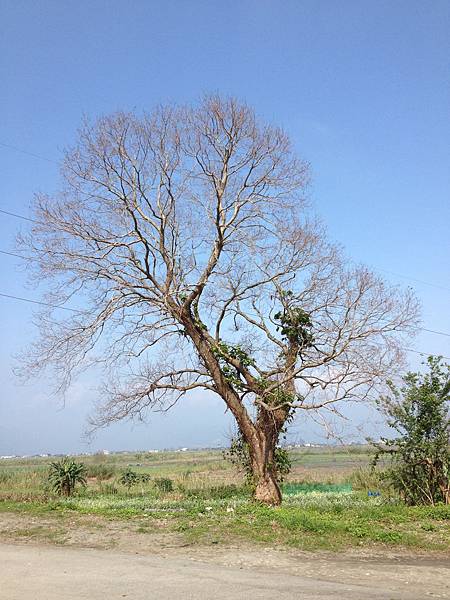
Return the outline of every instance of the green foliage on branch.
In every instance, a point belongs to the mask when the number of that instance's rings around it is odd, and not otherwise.
[[[48,476],[49,482],[56,493],[60,495],[68,496],[72,495],[76,485],[78,483],[85,487],[86,483],[86,468],[83,463],[79,463],[67,457],[63,457],[61,460],[50,463],[50,468]]]
[[[238,369],[229,364],[229,360],[236,360],[244,368],[248,368],[255,365],[255,361],[246,351],[242,349],[240,345],[233,345],[227,344],[221,340],[212,348],[213,352],[218,360],[220,368],[226,380],[238,390],[243,390],[243,383]]]
[[[213,349],[215,355],[221,359],[225,359],[229,358],[238,360],[242,366],[247,368],[254,365],[255,363],[254,359],[244,350],[242,349],[240,345],[231,345],[221,341]]]
[[[288,408],[294,402],[299,399],[299,395],[293,395],[284,389],[281,385],[277,385],[277,382],[273,380],[262,378],[257,378],[258,384],[260,391],[260,395],[264,403],[272,407],[283,407]]]
[[[377,449],[374,461],[376,465],[381,455],[389,455],[392,462],[390,468],[385,472],[385,477],[400,494],[408,505],[426,504],[431,505],[441,502],[450,503],[450,365],[443,364],[441,358],[428,357],[428,373],[408,373],[403,379],[404,384],[399,390],[392,382],[388,383],[393,396],[381,398],[380,402],[382,410],[388,415],[388,424],[400,434],[396,439],[382,438],[381,443],[374,444]]]
[[[273,315],[274,319],[281,324],[277,327],[277,331],[280,331],[282,336],[286,337],[291,343],[295,343],[304,348],[310,347],[313,342],[313,336],[311,330],[313,325],[309,314],[300,307],[287,307]]]

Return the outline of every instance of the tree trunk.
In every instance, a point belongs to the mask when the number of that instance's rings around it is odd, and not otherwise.
[[[275,452],[279,434],[288,414],[286,407],[282,407],[277,411],[267,411],[260,406],[256,423],[252,421],[239,395],[223,374],[217,358],[212,349],[215,343],[212,338],[208,338],[203,328],[196,323],[194,316],[190,310],[181,315],[180,320],[202,360],[205,364],[214,381],[217,393],[219,393],[234,416],[238,425],[239,429],[249,448],[253,479],[255,487],[254,499],[268,505],[280,505],[282,500],[281,491],[277,481],[277,476],[275,462]],[[176,306],[173,310],[180,310]]]
[[[249,447],[252,471],[255,488],[254,491],[254,499],[268,505],[280,505],[282,501],[282,496],[279,484],[276,461],[276,452],[279,436],[285,423],[289,413],[289,408],[282,406],[279,409],[271,411],[266,410],[263,406],[259,406],[255,427],[254,435],[249,437],[245,436],[245,432],[241,430],[246,440]]]
[[[266,472],[264,476],[259,478],[256,484],[254,492],[254,499],[257,501],[268,505],[277,506],[281,504],[282,498],[281,491],[276,478],[273,473]]]
[[[249,446],[254,484],[254,499],[259,502],[269,505],[280,505],[282,500],[281,491],[277,480],[277,476],[275,464],[275,452],[277,439],[273,435],[267,436],[265,431],[259,431],[258,440],[256,444],[250,441]]]

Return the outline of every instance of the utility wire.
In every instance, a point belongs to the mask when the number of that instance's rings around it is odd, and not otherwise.
[[[31,218],[12,212],[4,210],[5,209],[0,209],[0,213],[1,213],[14,217],[24,220],[32,222],[37,223],[37,221]]]
[[[7,298],[26,302],[39,305],[47,306],[53,308],[60,309],[81,314],[82,314],[82,311],[59,305],[56,305],[40,301],[33,300],[13,295],[2,293],[0,291],[0,296]],[[415,353],[424,356],[428,356],[433,355],[433,353],[414,350],[414,349],[403,347],[404,351]],[[441,357],[450,361],[450,357],[443,356]],[[443,335],[450,335],[450,334],[443,333]],[[442,333],[440,332],[433,332],[434,333]],[[424,331],[430,331],[429,329]]]
[[[415,278],[405,275],[382,269],[375,267],[376,270],[384,272],[396,276],[433,287],[448,291],[450,291],[450,288],[441,285]],[[39,221],[13,212],[0,209],[0,213],[1,213],[24,220],[35,223],[39,223]],[[7,254],[6,252],[0,251],[1,252]]]
[[[408,352],[409,352],[421,355],[422,356],[436,356],[436,354],[425,352],[419,351],[412,349],[404,347],[402,349]],[[446,356],[444,356],[439,354],[439,356],[442,356],[443,359],[450,360],[450,357]]]
[[[41,159],[54,164],[59,164],[56,160],[50,159],[41,155],[36,154],[22,149],[12,145],[1,142],[0,141],[0,146],[10,149],[14,150],[21,153],[26,154],[35,158]]]
[[[444,332],[439,331],[425,328],[416,328],[419,330],[431,333],[445,336],[450,337],[450,333]]]
[[[33,260],[35,259],[24,257],[18,254],[2,250],[0,250],[0,253],[6,255],[10,256],[15,257],[26,260]]]
[[[448,291],[450,291],[450,288],[442,285],[429,282],[419,279],[408,276],[394,272],[384,269],[378,268],[376,269],[380,271],[394,276],[399,277],[413,281],[419,283]]]
[[[8,294],[2,293],[0,291],[0,296],[11,299],[18,300],[34,304],[46,306],[54,308],[68,311],[80,314],[82,314],[82,311],[59,305],[56,305],[40,301],[38,301],[26,298]]]
[[[450,333],[423,327],[416,327],[418,328],[413,328],[419,331],[424,331],[430,333],[447,337],[450,337]],[[22,259],[23,260],[31,260],[29,261],[39,260],[29,257],[25,257],[16,253],[0,250],[0,254],[2,254]],[[36,301],[30,300],[30,302],[38,302]]]

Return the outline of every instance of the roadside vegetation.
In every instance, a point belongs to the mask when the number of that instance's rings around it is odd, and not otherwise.
[[[448,552],[450,548],[450,506],[406,506],[396,491],[382,475],[386,464],[382,462],[376,471],[371,470],[373,451],[367,446],[294,449],[289,452],[293,468],[283,484],[283,506],[268,507],[250,501],[245,475],[236,471],[219,450],[203,451],[113,454],[79,457],[74,460],[85,464],[86,487],[78,486],[70,497],[60,496],[49,483],[49,458],[7,459],[0,463],[0,511],[49,516],[88,515],[131,523],[142,535],[165,532],[180,535],[186,543],[224,544],[242,541],[312,550],[317,549],[337,550],[350,547],[370,547],[382,545]]]
[[[434,505],[439,503],[450,504],[450,365],[444,363],[441,358],[430,356],[427,361],[428,371],[424,373],[407,373],[403,378],[403,385],[399,390],[391,381],[389,385],[391,394],[380,399],[380,405],[387,417],[390,428],[398,434],[393,438],[382,438],[381,442],[375,445],[377,452],[374,459],[374,465],[382,455],[390,457],[390,468],[385,471],[384,476],[401,496],[405,503],[411,505],[429,504]]]

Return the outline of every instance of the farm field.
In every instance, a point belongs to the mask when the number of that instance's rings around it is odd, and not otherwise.
[[[90,540],[93,545],[116,546],[131,533],[139,538],[139,545],[156,544],[196,547],[224,547],[246,545],[294,549],[302,551],[336,551],[340,550],[417,552],[444,555],[450,554],[450,507],[442,505],[433,507],[406,507],[369,470],[371,456],[367,446],[295,448],[291,452],[293,468],[283,486],[284,498],[282,507],[274,508],[257,505],[249,500],[249,491],[241,474],[225,460],[221,450],[204,450],[180,452],[139,452],[77,457],[87,466],[87,487],[78,487],[74,496],[63,498],[55,495],[48,486],[47,477],[50,457],[6,459],[0,461],[0,539],[4,541],[28,541],[74,545]],[[128,470],[147,476],[128,487],[121,482],[121,476]]]

